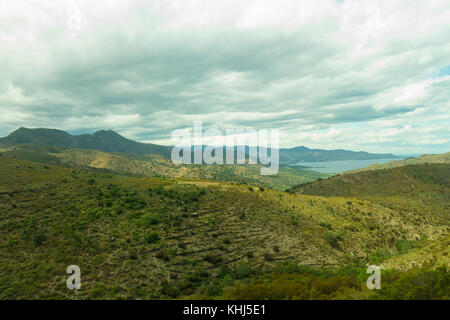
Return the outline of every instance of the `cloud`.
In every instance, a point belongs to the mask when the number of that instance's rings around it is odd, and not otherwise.
[[[311,2],[289,1],[210,1],[204,0],[156,1],[23,1],[1,2],[0,53],[0,134],[5,135],[18,126],[53,127],[79,132],[110,128],[140,141],[169,143],[172,130],[193,126],[193,120],[202,120],[206,128],[216,127],[221,129],[243,127],[280,129],[282,146],[304,145],[327,148],[355,148],[376,152],[387,150],[394,152],[448,152],[448,130],[442,122],[449,118],[449,95],[448,58],[450,52],[450,8],[448,1],[371,1],[351,0],[341,1],[323,0]]]

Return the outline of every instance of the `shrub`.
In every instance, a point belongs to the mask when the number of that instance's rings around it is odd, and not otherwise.
[[[271,261],[273,260],[273,256],[269,253],[267,251],[264,255],[265,260],[267,261]]]
[[[399,240],[396,244],[397,251],[402,254],[407,252],[414,248],[416,246],[416,242],[415,241],[405,240]]]
[[[163,260],[167,261],[171,260],[170,259],[168,252],[164,250],[163,250],[156,252],[156,257]]]
[[[129,259],[136,260],[138,258],[137,253],[137,251],[133,248],[129,250],[127,254]]]
[[[253,269],[247,265],[245,264],[240,264],[237,268],[232,271],[232,274],[235,279],[243,279],[248,277],[254,273],[255,273]]]
[[[153,232],[149,233],[144,236],[144,241],[149,244],[152,244],[157,242],[161,239],[160,238],[157,233]]]
[[[340,241],[344,240],[341,238],[343,237],[338,234],[330,233],[328,233],[325,235],[325,239],[331,247],[338,249],[340,248]]]
[[[36,246],[41,246],[47,239],[45,235],[42,233],[40,233],[36,235],[33,238],[33,244]]]
[[[204,291],[206,295],[211,297],[220,295],[221,293],[221,288],[216,284],[209,284]]]
[[[209,276],[209,273],[206,271],[202,269],[198,269],[191,273],[186,277],[186,280],[192,283],[200,283],[201,281]]]
[[[215,265],[219,264],[223,262],[223,257],[218,255],[206,255],[204,258],[204,260],[214,265]]]
[[[159,217],[160,216],[156,213],[146,213],[140,217],[138,224],[144,227],[150,227],[150,226],[158,224],[160,222]]]

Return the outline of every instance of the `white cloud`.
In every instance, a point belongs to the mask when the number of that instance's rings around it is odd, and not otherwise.
[[[367,149],[376,152],[429,148],[442,151],[448,150],[448,130],[444,122],[450,118],[450,77],[439,72],[448,67],[450,52],[450,4],[447,0],[411,1],[358,0],[280,1],[197,0],[111,1],[64,0],[58,1],[0,1],[0,67],[0,109],[3,135],[18,126],[58,127],[77,131],[109,127],[141,140],[168,141],[171,130],[192,125],[193,120],[202,120],[209,126],[232,127],[281,128],[282,146],[304,145],[315,147]]]

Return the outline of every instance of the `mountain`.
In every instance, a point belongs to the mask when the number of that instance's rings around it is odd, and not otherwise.
[[[7,147],[22,144],[31,144],[47,146],[53,146],[69,148],[75,148],[94,149],[109,152],[116,152],[136,154],[157,154],[166,157],[170,157],[171,147],[145,143],[136,142],[125,138],[112,130],[101,130],[92,134],[72,135],[64,131],[53,129],[46,129],[42,128],[34,129],[28,129],[22,127],[13,132],[5,138],[0,138],[0,146]]]
[[[307,162],[322,162],[329,161],[352,160],[364,160],[381,159],[396,158],[396,156],[392,154],[376,154],[360,151],[358,152],[339,149],[335,150],[310,149],[303,146],[286,149],[280,149],[280,163],[288,165],[292,165],[302,161]]]
[[[434,207],[427,207],[419,201],[426,198],[439,199],[449,189],[445,184],[445,167],[433,165],[415,179],[433,185],[416,203],[414,207],[405,206],[402,198],[356,199],[348,197],[313,196],[287,193],[221,182],[180,179],[133,177],[90,169],[76,169],[9,158],[1,154],[0,162],[0,299],[171,299],[175,298],[284,299],[369,299],[375,294],[377,299],[442,299],[448,296],[448,271],[444,268],[417,269],[398,272],[393,270],[383,273],[382,290],[368,290],[366,286],[366,265],[378,263],[394,255],[408,255],[408,250],[429,241],[431,245],[448,234],[448,219],[442,216],[443,210],[435,200]],[[81,290],[67,290],[67,266],[77,264],[81,269]],[[396,180],[382,179],[375,181],[386,186]],[[417,194],[401,193],[409,198],[417,198]],[[420,283],[419,289],[410,283]]]
[[[75,136],[63,131],[54,129],[34,129],[20,128],[6,137],[0,139],[0,146],[7,147],[22,144],[31,144],[72,148],[94,149],[106,152],[117,152],[135,154],[157,154],[165,157],[170,158],[172,147],[153,144],[143,143],[136,142],[125,138],[111,130],[104,130],[98,131],[93,134],[84,134]],[[288,149],[284,148],[279,149],[279,160],[281,165],[293,165],[301,161],[311,162],[345,160],[358,160],[377,159],[396,158],[391,154],[375,154],[364,152],[358,152],[343,150],[332,150],[310,149],[303,146]],[[245,155],[248,156],[249,151],[249,147],[245,146]],[[235,146],[235,158],[238,153]]]

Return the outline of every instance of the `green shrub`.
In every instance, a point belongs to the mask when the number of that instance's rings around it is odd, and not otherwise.
[[[159,223],[160,221],[160,219],[159,214],[150,212],[151,213],[146,213],[139,218],[138,224],[144,227],[150,227]]]
[[[36,235],[33,238],[33,244],[36,246],[41,246],[47,239],[45,235],[42,233],[40,233]]]
[[[153,232],[149,233],[144,236],[144,241],[149,244],[157,243],[160,239],[159,235],[157,233]]]
[[[233,277],[236,279],[242,279],[246,278],[255,273],[255,271],[249,266],[245,264],[240,264],[239,266],[235,268],[232,272]]]
[[[163,260],[167,261],[171,260],[170,259],[168,252],[164,250],[163,250],[156,252],[156,257]]]
[[[204,258],[204,260],[214,265],[215,265],[219,264],[223,262],[223,257],[219,255],[206,255]]]
[[[330,246],[337,249],[340,249],[340,241],[344,240],[343,239],[341,235],[329,232],[325,235],[325,239]]]

